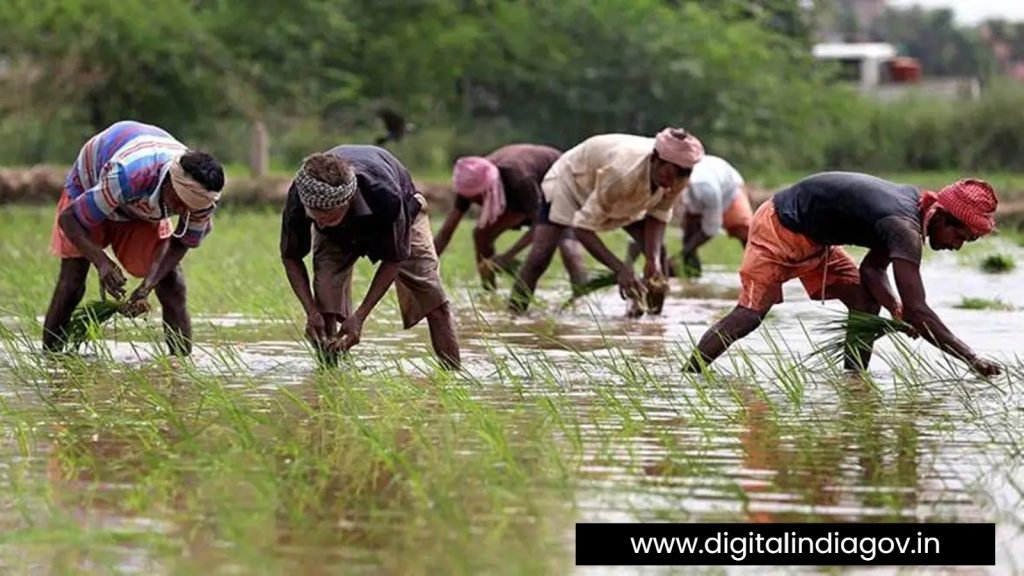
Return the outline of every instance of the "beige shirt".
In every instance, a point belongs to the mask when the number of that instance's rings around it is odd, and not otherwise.
[[[674,189],[659,188],[651,193],[650,156],[654,149],[654,139],[626,134],[606,134],[591,137],[562,155],[547,173],[542,185],[546,200],[552,205],[548,217],[552,223],[595,231],[605,231],[619,228],[642,219],[648,215],[666,223],[671,219],[673,204],[685,185],[685,180],[680,181]]]

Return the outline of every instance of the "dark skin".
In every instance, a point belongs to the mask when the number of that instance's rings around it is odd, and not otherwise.
[[[541,275],[550,263],[557,242],[565,231],[565,227],[551,223],[538,225],[533,244],[526,261],[521,269],[510,300],[510,308],[516,312],[525,311]],[[620,294],[626,296],[643,293],[643,283],[636,277],[631,264],[618,259],[603,242],[595,231],[578,228],[573,228],[574,235],[594,258],[616,273]],[[646,215],[639,230],[635,225],[625,228],[642,248],[645,257],[644,280],[663,274],[663,241],[666,223]],[[689,173],[681,168],[661,159],[655,151],[651,156],[650,189],[652,194],[660,188],[675,189],[685,186]]]
[[[313,295],[308,271],[302,259],[282,258],[287,278],[307,317],[305,334],[318,347],[335,352],[347,351],[361,341],[362,328],[367,318],[393,284],[398,276],[401,264],[396,262],[384,262],[379,265],[361,304],[354,312],[346,317],[322,313]],[[461,362],[453,315],[450,306],[446,303],[426,315],[434,350],[443,366],[448,369],[460,369]],[[320,229],[340,225],[348,211],[348,205],[325,211],[306,208],[306,213]],[[345,284],[343,310],[351,310],[351,284]]]
[[[883,306],[895,317],[899,317],[912,326],[915,332],[940,349],[961,359],[980,375],[988,377],[1000,374],[1002,370],[998,364],[980,357],[967,345],[955,336],[928,305],[918,264],[900,259],[890,259],[887,253],[871,250],[860,265],[861,286],[833,286],[828,288],[825,298],[839,298],[850,309],[877,314]],[[697,372],[720,356],[732,343],[744,337],[758,327],[768,311],[758,311],[738,306],[713,326],[701,339],[696,350],[685,366],[685,370]],[[976,239],[967,228],[941,211],[929,224],[928,237],[930,246],[935,250],[959,250],[965,243]],[[855,359],[847,358],[846,368],[865,368],[870,358],[869,350],[865,357]],[[899,298],[895,294],[888,280],[886,271],[891,260]]]
[[[481,228],[474,228],[473,237],[476,261],[479,265],[482,260],[490,260],[498,268],[507,268],[515,258],[533,242],[536,229],[532,226],[505,252],[496,255],[495,241],[503,233],[523,224],[529,217],[523,213],[506,212],[488,226]],[[581,254],[576,243],[569,239],[563,239],[559,244],[563,261],[573,283],[585,282],[586,274]],[[434,243],[439,256],[444,252],[465,213],[454,208],[448,215],[440,230],[434,238]],[[493,273],[487,274],[478,266],[485,289],[492,290],[496,287]]]
[[[55,352],[62,350],[66,327],[74,310],[84,297],[85,285],[90,265],[95,266],[99,273],[103,289],[118,299],[125,297],[126,276],[121,269],[92,238],[88,230],[79,222],[69,207],[58,216],[58,224],[68,239],[76,245],[84,257],[62,259],[60,273],[44,322],[43,346],[46,350]],[[186,355],[191,354],[191,322],[187,308],[186,287],[180,263],[189,249],[176,238],[171,238],[165,245],[141,283],[131,295],[129,309],[141,313],[145,308],[141,305],[154,290],[162,307],[166,341],[171,354]],[[168,213],[184,216],[191,210],[180,200],[168,178],[161,187],[161,196]]]
[[[683,220],[683,249],[677,258],[682,260],[684,265],[693,269],[695,273],[700,274],[701,264],[697,254],[697,250],[713,238],[703,231],[700,214],[685,214]],[[731,237],[737,239],[745,248],[749,229],[747,226],[734,226],[726,229],[727,234]],[[631,264],[640,252],[640,247],[632,242],[629,247],[628,260]],[[680,276],[674,262],[669,262],[669,276]]]

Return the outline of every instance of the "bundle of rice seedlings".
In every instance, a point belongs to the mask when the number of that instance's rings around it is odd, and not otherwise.
[[[150,306],[146,300],[131,302],[123,300],[110,300],[103,299],[92,301],[78,307],[72,314],[65,331],[65,344],[72,350],[77,351],[87,340],[101,338],[101,329],[103,325],[119,313],[128,317],[135,317],[149,312]]]
[[[985,257],[982,261],[980,267],[983,272],[992,274],[1001,273],[1012,271],[1015,267],[1015,261],[1010,255],[1002,254],[995,254]]]
[[[846,357],[858,358],[858,351],[870,349],[875,341],[882,337],[898,333],[913,333],[912,327],[903,321],[861,312],[851,311],[841,317],[827,323],[824,330],[828,336],[824,343],[815,350],[812,355],[823,355],[841,364]]]
[[[593,293],[618,284],[617,279],[617,275],[613,272],[607,271],[596,275],[592,276],[584,283],[572,286],[572,295],[562,306],[562,310],[566,309],[572,305],[577,300]]]
[[[499,266],[495,261],[486,258],[480,260],[477,264],[478,272],[483,280],[484,287],[488,290],[493,290],[496,286],[496,273],[515,278],[522,264],[520,260],[516,259],[512,259],[507,266]]]
[[[99,336],[101,326],[115,316],[125,303],[111,300],[96,300],[80,306],[73,312],[65,332],[65,344],[73,350],[79,349],[81,345],[92,338]]]

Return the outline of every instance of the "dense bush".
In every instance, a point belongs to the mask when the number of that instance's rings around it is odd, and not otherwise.
[[[565,0],[558,2],[521,2],[510,0],[301,0],[285,4],[236,0],[170,0],[156,5],[144,0],[8,0],[0,10],[0,164],[69,163],[86,136],[116,119],[128,117],[160,124],[187,141],[212,150],[229,163],[246,164],[250,121],[261,119],[270,130],[272,166],[290,170],[305,154],[344,142],[371,142],[384,132],[375,114],[382,104],[401,111],[417,129],[392,148],[412,167],[441,175],[457,155],[484,152],[509,141],[534,141],[567,148],[593,133],[616,131],[650,134],[668,124],[683,125],[702,137],[709,151],[732,159],[742,169],[1023,169],[1024,88],[995,85],[980,102],[965,104],[920,99],[881,105],[829,82],[828,70],[812,62],[798,1],[681,3],[667,0]]]

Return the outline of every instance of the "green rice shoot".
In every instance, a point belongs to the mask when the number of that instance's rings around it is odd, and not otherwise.
[[[981,263],[980,267],[983,272],[991,274],[995,274],[1009,272],[1015,269],[1016,265],[1015,261],[1012,256],[1005,254],[993,254],[984,258]]]
[[[102,326],[116,315],[121,309],[123,302],[112,300],[95,300],[80,306],[74,311],[68,323],[65,333],[65,343],[72,350],[78,350],[85,342],[100,338]]]
[[[900,333],[908,334],[913,333],[913,327],[903,321],[857,311],[850,311],[839,318],[829,321],[824,329],[827,336],[823,344],[813,352],[812,356],[820,355],[841,363],[848,357],[856,358],[858,351],[869,349],[873,346],[874,342],[882,337]]]

